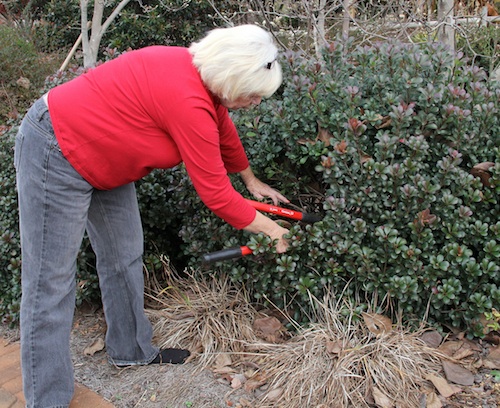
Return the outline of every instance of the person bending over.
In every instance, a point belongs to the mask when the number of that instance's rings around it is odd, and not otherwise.
[[[276,240],[278,253],[286,251],[288,245],[284,236],[288,231],[250,206],[231,184],[228,173],[239,173],[249,192],[258,199],[269,196],[275,204],[289,200],[255,176],[228,111],[256,105],[276,91],[282,80],[281,68],[277,60],[277,50],[269,33],[253,24],[228,28],[215,29],[189,47],[153,46],[129,52],[51,90],[34,104],[24,118],[16,138],[15,157],[19,203],[22,256],[21,353],[24,394],[28,408],[68,407],[74,393],[74,378],[69,343],[75,304],[76,259],[86,230],[95,253],[102,300],[107,325],[106,348],[109,361],[117,366],[144,365],[155,363],[182,363],[189,355],[189,350],[175,349],[161,350],[152,344],[152,327],[144,312],[143,249],[143,233],[134,183],[155,169],[169,169],[183,162],[197,193],[208,208],[235,228],[265,234]]]

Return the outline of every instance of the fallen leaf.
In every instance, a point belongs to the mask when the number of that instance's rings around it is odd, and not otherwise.
[[[92,356],[96,353],[103,350],[105,346],[105,341],[101,338],[99,338],[93,342],[92,345],[89,346],[84,349],[84,355]]]
[[[500,334],[499,334],[496,332],[488,332],[484,338],[484,342],[485,341],[489,343],[499,345],[500,343]]]
[[[248,400],[247,399],[242,397],[241,399],[240,397],[239,403],[242,408],[253,408],[253,402]]]
[[[473,373],[461,366],[457,364],[446,361],[442,361],[442,364],[447,380],[456,384],[467,386],[474,385],[474,377]]]
[[[267,383],[267,379],[263,377],[256,376],[247,380],[244,384],[244,390],[248,393],[250,393],[261,387]]]
[[[376,129],[381,129],[386,128],[390,126],[392,121],[390,117],[391,116],[387,116],[383,117],[381,115],[377,115],[377,120],[381,120],[381,121],[380,125],[375,126]]]
[[[392,402],[379,388],[375,387],[373,387],[372,394],[376,404],[378,408],[391,408],[394,406]]]
[[[256,375],[256,371],[252,369],[248,369],[244,371],[244,374],[246,378],[251,378],[255,376]]]
[[[391,319],[385,316],[378,314],[362,313],[363,318],[366,325],[370,332],[378,336],[392,331],[392,323]]]
[[[326,348],[328,353],[336,355],[340,354],[343,348],[341,342],[328,340],[326,344]]]
[[[238,389],[242,387],[242,386],[247,380],[244,374],[236,374],[233,378],[231,382],[231,387],[234,389]]]
[[[432,392],[431,393],[427,395],[426,402],[426,408],[442,408],[442,404],[438,397],[436,393]]]
[[[464,347],[462,347],[456,351],[456,352],[453,356],[453,358],[457,360],[461,360],[474,354],[474,350],[473,350],[464,343]]]
[[[268,392],[265,396],[263,400],[269,401],[273,402],[278,400],[281,396],[283,392],[283,389],[279,387]]]
[[[235,371],[232,367],[228,366],[225,366],[221,367],[216,367],[212,369],[213,372],[217,374],[231,374],[235,372]]]
[[[20,77],[16,82],[17,85],[26,89],[29,89],[31,85],[31,83],[29,79],[25,77]]]
[[[302,138],[297,140],[297,143],[303,145],[312,144],[316,143],[312,140]]]
[[[485,368],[494,369],[500,369],[500,348],[498,345],[497,347],[493,347],[491,348],[489,353],[483,361],[483,365]]]
[[[266,317],[262,318],[259,318],[254,321],[253,328],[256,335],[257,336],[265,340],[274,343],[279,343],[282,339],[282,335],[285,330],[281,322],[275,317]]]
[[[365,153],[361,152],[360,155],[360,163],[363,164],[369,161],[369,160],[373,158],[369,155]]]
[[[463,341],[447,341],[441,345],[438,349],[440,351],[444,354],[450,357],[453,357],[456,352],[463,346]]]
[[[463,391],[458,387],[448,383],[447,380],[439,376],[431,374],[428,374],[426,377],[427,380],[431,381],[434,386],[437,390],[443,397],[448,398],[456,393]]]
[[[437,348],[439,347],[442,342],[443,338],[439,332],[435,330],[431,330],[424,332],[420,337],[428,347]]]
[[[216,357],[215,364],[216,368],[220,368],[228,366],[231,366],[232,362],[231,356],[229,354],[221,353]]]

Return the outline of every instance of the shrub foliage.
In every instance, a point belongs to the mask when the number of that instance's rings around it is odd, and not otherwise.
[[[258,112],[248,112],[236,117],[251,160],[261,177],[278,187],[302,209],[322,212],[324,220],[313,225],[293,225],[290,238],[292,249],[280,256],[266,250],[270,242],[263,236],[252,237],[232,231],[204,209],[191,191],[175,190],[173,203],[180,202],[185,210],[181,233],[185,252],[199,265],[197,254],[247,242],[256,254],[238,261],[219,263],[216,268],[229,273],[234,280],[248,283],[255,298],[265,297],[281,307],[286,307],[300,320],[310,292],[320,298],[326,289],[357,298],[360,311],[374,303],[401,313],[407,318],[428,316],[430,322],[451,324],[458,327],[468,326],[480,334],[478,318],[500,302],[498,278],[500,266],[500,205],[498,199],[500,188],[500,126],[498,117],[500,92],[498,84],[488,82],[483,71],[451,57],[442,47],[385,43],[368,47],[354,47],[331,44],[319,61],[289,52],[283,60],[286,80],[279,96],[261,105]]]
[[[146,263],[153,271],[157,261],[155,254],[168,252],[176,263],[202,269],[207,273],[219,272],[229,274],[232,280],[245,283],[254,299],[274,303],[299,320],[306,318],[310,292],[321,299],[326,290],[352,297],[361,312],[375,304],[407,319],[426,317],[429,322],[470,328],[480,336],[479,317],[500,304],[498,276],[500,272],[500,158],[499,85],[488,81],[483,71],[449,55],[447,50],[435,45],[417,46],[391,42],[363,47],[333,42],[318,60],[291,52],[282,57],[285,82],[276,96],[250,111],[235,112],[234,116],[254,169],[260,178],[284,192],[294,207],[322,214],[323,220],[312,225],[292,223],[290,233],[291,250],[279,256],[267,237],[235,230],[217,218],[200,202],[182,166],[168,171],[155,171],[137,183],[146,239]],[[10,166],[2,166],[2,205],[12,207],[8,214],[4,210],[1,218],[3,254],[0,272],[3,293],[0,313],[15,320],[19,287],[19,261],[13,172]],[[201,257],[208,252],[248,243],[255,255],[207,266],[202,264]],[[13,129],[2,140],[3,163],[8,163],[13,133]],[[234,177],[234,185],[245,194],[245,189],[238,177]]]

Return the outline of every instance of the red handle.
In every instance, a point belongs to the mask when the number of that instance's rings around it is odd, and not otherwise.
[[[289,218],[297,220],[302,220],[302,213],[292,210],[268,204],[261,202],[246,199],[247,203],[248,203],[257,210],[275,214],[283,216]]]
[[[261,202],[245,199],[248,204],[249,204],[257,210],[278,215],[284,217],[309,223],[313,223],[322,220],[320,216],[313,214],[304,213],[277,206],[271,205]],[[238,258],[254,253],[248,246],[242,246],[240,247],[232,247],[206,254],[203,257],[204,262],[210,263],[229,259]]]
[[[288,218],[292,219],[299,220],[309,223],[313,223],[321,220],[321,217],[313,214],[304,213],[285,208],[267,204],[266,203],[245,199],[248,204],[249,204],[257,210],[282,216]]]

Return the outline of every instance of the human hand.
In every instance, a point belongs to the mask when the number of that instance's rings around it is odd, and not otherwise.
[[[276,249],[277,253],[282,253],[286,252],[289,246],[289,244],[288,240],[284,238],[284,235],[288,234],[289,230],[283,227],[281,233],[280,231],[281,236],[279,237],[276,245]]]
[[[266,197],[271,198],[274,205],[278,205],[278,202],[289,203],[288,199],[276,190],[269,186],[268,184],[264,183],[257,178],[250,167],[248,167],[239,173],[242,179],[245,184],[248,191],[257,199],[262,199]]]
[[[278,202],[289,203],[289,200],[278,191],[256,178],[254,178],[247,183],[246,186],[249,192],[257,199],[269,198],[272,199],[274,205],[278,205]]]
[[[277,240],[276,247],[276,251],[279,253],[285,253],[289,246],[288,240],[284,236],[289,233],[288,229],[283,227],[273,220],[267,217],[261,213],[257,211],[254,221],[244,228],[247,231],[254,233],[264,233],[270,237],[273,242]]]

